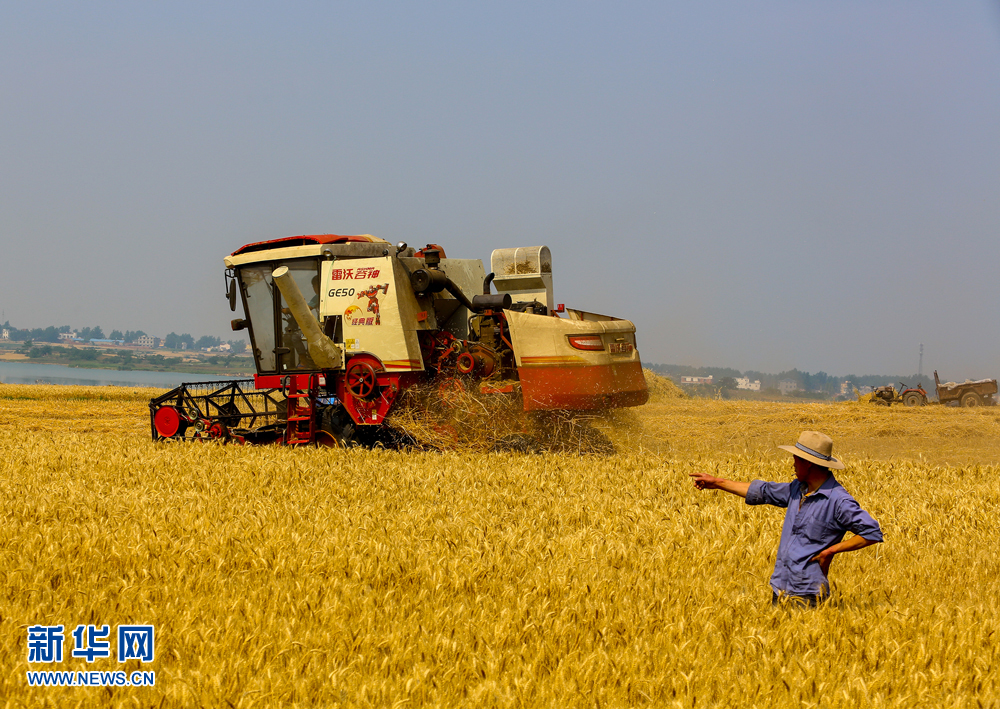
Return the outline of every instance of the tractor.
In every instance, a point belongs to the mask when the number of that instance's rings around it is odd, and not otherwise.
[[[898,391],[892,384],[875,388],[871,393],[870,403],[887,406],[901,403],[907,407],[916,406],[922,406],[927,404],[927,393],[919,382],[916,388],[908,388],[905,383],[901,382]]]
[[[218,440],[239,443],[313,444],[339,446],[386,444],[385,422],[407,390],[420,386],[512,399],[525,412],[565,411],[581,412],[643,405],[649,397],[631,321],[555,305],[552,293],[552,258],[547,246],[496,249],[491,254],[491,272],[487,274],[481,260],[448,258],[440,245],[430,244],[418,250],[369,235],[346,236],[327,234],[288,237],[245,245],[225,258],[226,295],[234,312],[241,303],[244,316],[231,320],[233,331],[247,330],[256,369],[254,379],[186,383],[149,402],[153,440]]]

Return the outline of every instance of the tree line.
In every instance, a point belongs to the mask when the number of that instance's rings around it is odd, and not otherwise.
[[[66,334],[74,331],[69,325],[51,326],[44,328],[23,329],[15,328],[7,320],[1,328],[8,330],[10,340],[31,343],[60,343],[60,334]],[[107,336],[99,325],[94,327],[86,327],[76,330],[77,337],[86,343],[95,340],[112,340],[132,344],[136,343],[140,337],[148,334],[141,330],[127,330],[123,332],[117,329],[112,330]],[[171,331],[164,339],[164,346],[169,349],[181,349],[184,343],[188,349],[200,349],[220,346],[224,341],[219,337],[206,335],[196,339],[189,333],[178,334]],[[246,340],[228,341],[234,353],[243,352],[247,346]]]
[[[718,387],[730,386],[735,389],[737,378],[748,378],[751,382],[756,380],[761,382],[761,390],[778,390],[780,381],[792,381],[804,392],[821,393],[833,396],[839,395],[842,381],[848,381],[852,387],[869,386],[873,387],[904,382],[910,387],[922,382],[926,386],[934,377],[925,375],[921,377],[915,374],[907,375],[831,375],[822,371],[813,373],[792,369],[775,374],[751,370],[742,371],[730,368],[712,367],[695,367],[682,365],[660,364],[648,364],[647,367],[657,373],[671,377],[675,382],[679,382],[681,376],[713,377],[713,384]]]

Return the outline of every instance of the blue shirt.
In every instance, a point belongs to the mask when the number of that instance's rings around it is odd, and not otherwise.
[[[841,541],[846,531],[850,531],[872,542],[881,542],[883,538],[880,526],[835,479],[832,474],[817,490],[803,499],[807,486],[797,480],[787,483],[767,482],[756,480],[751,483],[745,499],[748,505],[767,504],[787,508],[774,571],[769,583],[774,591],[794,595],[827,594],[829,590],[827,577],[822,573],[818,562],[809,560],[821,551]]]

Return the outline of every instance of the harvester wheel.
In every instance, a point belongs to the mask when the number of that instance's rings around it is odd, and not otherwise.
[[[968,408],[980,406],[982,402],[978,394],[974,392],[966,392],[960,399],[961,406]]]
[[[917,406],[921,405],[924,403],[920,394],[916,392],[908,392],[903,398],[903,404],[908,407]]]
[[[372,364],[366,361],[360,361],[351,364],[346,373],[346,386],[349,392],[357,398],[366,399],[372,396],[376,389],[377,385],[377,375],[375,369]]]
[[[358,444],[354,441],[355,427],[351,417],[342,406],[329,406],[324,409],[320,416],[320,425],[317,437],[317,441],[322,445],[330,445],[342,448],[354,447]]]

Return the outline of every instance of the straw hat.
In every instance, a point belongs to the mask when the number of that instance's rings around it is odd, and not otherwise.
[[[796,456],[830,469],[844,469],[846,465],[832,456],[833,441],[829,436],[815,431],[803,431],[794,446],[778,446]]]

